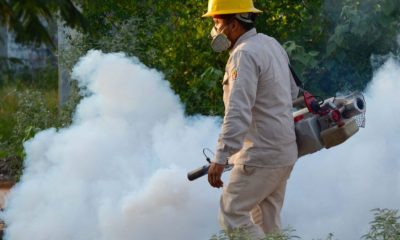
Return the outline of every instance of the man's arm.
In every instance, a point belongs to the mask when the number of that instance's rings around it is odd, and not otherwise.
[[[221,187],[223,183],[220,179],[223,170],[223,166],[228,162],[229,157],[236,153],[242,148],[244,139],[252,120],[252,109],[255,103],[258,80],[258,72],[256,63],[250,54],[242,51],[237,51],[232,57],[230,64],[233,66],[228,66],[231,72],[230,74],[229,84],[232,84],[230,95],[228,101],[222,126],[222,130],[218,140],[215,158],[209,169],[209,181],[212,186],[217,187]]]
[[[232,57],[231,64],[233,65],[230,68],[233,73],[228,73],[230,76],[229,84],[232,84],[231,90],[228,101],[222,126],[222,130],[218,141],[215,162],[221,164],[226,164],[229,157],[238,152],[242,147],[245,135],[246,135],[252,120],[252,109],[255,103],[258,80],[258,76],[257,65],[253,58],[248,52],[238,51]]]

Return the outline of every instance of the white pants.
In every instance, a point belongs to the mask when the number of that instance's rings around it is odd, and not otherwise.
[[[235,165],[232,170],[228,184],[224,188],[220,203],[220,211],[219,218],[221,227],[229,232],[239,228],[246,230],[250,235],[251,239],[257,240],[264,238],[266,234],[280,230],[280,213],[283,203],[285,194],[286,184],[292,170],[293,166],[274,168],[267,168],[239,165]]]

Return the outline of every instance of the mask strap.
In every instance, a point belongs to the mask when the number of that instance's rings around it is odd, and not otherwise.
[[[253,23],[252,17],[252,13],[239,13],[241,14],[237,14],[236,13],[235,18],[243,22],[249,23]]]

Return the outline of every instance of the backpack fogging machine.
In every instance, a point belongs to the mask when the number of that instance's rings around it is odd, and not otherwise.
[[[298,148],[298,157],[313,153],[325,148],[329,149],[344,142],[358,132],[360,127],[365,127],[365,121],[366,103],[364,97],[361,93],[356,92],[343,96],[329,98],[325,100],[320,99],[303,90],[302,96],[293,102],[294,109],[299,109],[293,112],[293,117],[295,125],[296,140]],[[201,177],[208,173],[209,163],[188,173],[187,177],[191,181]],[[294,78],[298,86],[301,86],[300,81],[292,69],[291,70]],[[203,152],[207,160],[210,164],[210,159],[204,149]],[[225,171],[232,169],[233,165],[226,165]]]

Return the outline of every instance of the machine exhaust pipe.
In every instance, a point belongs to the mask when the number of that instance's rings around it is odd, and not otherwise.
[[[344,105],[344,109],[342,113],[343,118],[344,118],[348,119],[364,113],[365,113],[366,107],[365,101],[362,95],[354,98],[349,101]]]

